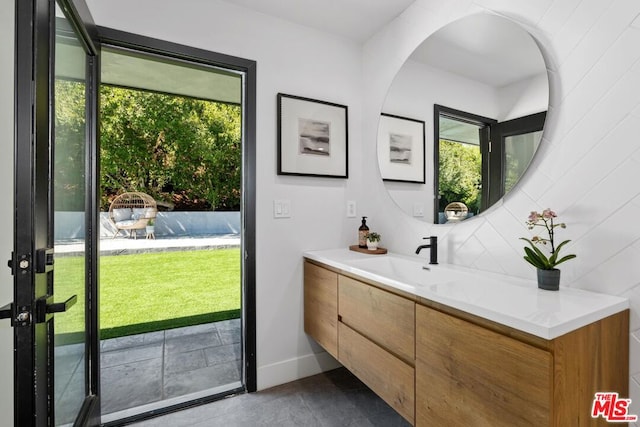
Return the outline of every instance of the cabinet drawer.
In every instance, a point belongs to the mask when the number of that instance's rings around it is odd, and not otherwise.
[[[337,300],[338,274],[305,261],[304,266],[304,331],[315,339],[325,350],[336,359],[338,355],[338,348],[337,325],[338,321]]]
[[[417,324],[422,326],[417,330],[416,343],[416,426],[452,425],[497,426],[548,426],[550,422],[552,389],[552,357],[551,353],[446,314],[418,305],[416,309]]]
[[[413,424],[415,408],[414,368],[367,339],[339,321],[338,327],[339,333],[339,361],[350,371],[401,415]]]
[[[341,275],[338,279],[339,283],[339,304],[338,313],[342,322],[372,341],[396,355],[413,366],[415,357],[415,302]]]

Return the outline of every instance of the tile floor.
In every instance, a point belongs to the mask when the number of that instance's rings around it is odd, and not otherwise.
[[[229,389],[237,388],[241,379],[241,341],[240,318],[226,321],[105,340],[101,342],[101,370],[102,414],[113,414],[107,418],[116,419],[128,415],[127,410],[161,401],[168,401],[205,390],[232,385]]]
[[[237,395],[212,403],[195,407],[130,425],[141,427],[162,427],[166,426],[179,427],[213,427],[217,426],[236,427],[272,426],[276,427],[351,426],[356,427],[379,426],[389,427],[410,425],[391,408],[344,368],[340,368],[328,372],[255,393]]]

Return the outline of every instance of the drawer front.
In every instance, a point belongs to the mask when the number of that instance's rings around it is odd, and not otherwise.
[[[413,424],[414,420],[415,406],[414,368],[367,339],[339,321],[339,361],[350,371],[407,420]]]
[[[416,309],[417,326],[416,347],[416,426],[453,425],[494,426],[548,426],[550,422],[552,389],[552,355],[548,352],[446,314],[418,305]]]
[[[409,300],[341,275],[339,275],[339,313],[341,321],[348,326],[394,354],[413,366],[415,357],[415,303]]]
[[[337,322],[338,324],[337,301],[338,274],[305,261],[304,268],[304,331],[314,338],[328,353],[337,359],[338,353]]]

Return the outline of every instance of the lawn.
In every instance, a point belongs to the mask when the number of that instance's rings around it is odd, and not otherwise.
[[[158,252],[141,254],[106,256],[100,257],[100,326],[102,339],[239,317],[241,296],[240,248],[231,249]],[[56,300],[61,300],[73,294],[78,294],[78,303],[64,315],[56,315],[56,334],[65,334],[68,342],[84,330],[84,257],[61,257],[55,259],[55,288]]]

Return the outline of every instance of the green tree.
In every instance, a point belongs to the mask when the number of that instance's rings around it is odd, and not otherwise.
[[[482,162],[480,150],[477,146],[446,140],[439,140],[439,179],[440,211],[443,211],[448,203],[458,201],[465,203],[471,212],[478,213],[480,208],[480,188],[482,176],[481,166]]]
[[[241,108],[237,106],[178,96],[103,85],[101,89],[101,148],[102,208],[108,208],[109,198],[125,191],[143,191],[157,199],[172,202],[183,198],[197,205],[220,210],[238,210],[240,205],[241,173]]]

